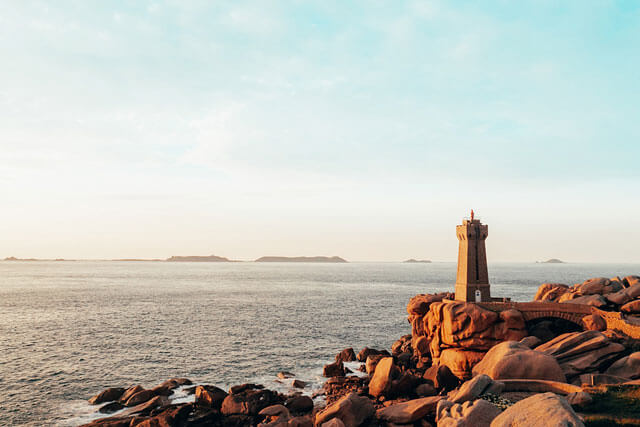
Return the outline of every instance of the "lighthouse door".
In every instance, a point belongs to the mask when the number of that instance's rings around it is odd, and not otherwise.
[[[479,290],[475,290],[475,302],[481,302],[482,297],[481,295],[481,291]]]

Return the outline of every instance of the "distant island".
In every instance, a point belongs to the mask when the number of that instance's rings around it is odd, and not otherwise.
[[[231,260],[227,258],[213,255],[207,256],[173,256],[165,260],[168,262],[239,262],[237,261]]]
[[[564,263],[564,261],[557,259],[553,258],[546,261],[540,262],[543,263],[550,263],[555,264]]]
[[[423,260],[409,259],[403,262],[406,263],[430,263],[433,261],[429,260]]]
[[[340,257],[336,256],[328,257],[324,256],[304,257],[293,257],[271,256],[265,256],[255,260],[255,262],[302,262],[325,263],[344,263],[349,262],[344,259]]]

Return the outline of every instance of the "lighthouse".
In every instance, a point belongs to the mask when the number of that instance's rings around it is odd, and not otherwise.
[[[475,219],[473,210],[471,210],[471,215],[469,219],[463,219],[462,224],[456,226],[456,232],[459,243],[459,248],[457,272],[457,277],[455,287],[455,299],[460,301],[473,302],[491,302],[490,287],[488,276],[487,261],[485,245],[485,241],[488,235],[488,226]]]

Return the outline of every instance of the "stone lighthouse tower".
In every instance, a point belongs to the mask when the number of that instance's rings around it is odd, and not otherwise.
[[[464,219],[461,225],[456,225],[456,231],[459,242],[459,249],[457,273],[457,278],[455,288],[455,299],[468,302],[490,302],[491,300],[485,244],[485,240],[488,234],[488,226],[481,223],[480,220],[474,218],[474,213],[472,209],[470,219]]]

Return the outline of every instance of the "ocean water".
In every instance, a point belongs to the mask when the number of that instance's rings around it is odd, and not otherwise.
[[[453,290],[455,263],[410,264],[390,263],[308,264],[284,263],[211,263],[97,262],[0,262],[0,425],[78,425],[96,416],[85,400],[108,386],[155,385],[173,376],[187,377],[196,382],[215,384],[224,388],[251,380],[286,392],[288,385],[275,383],[276,373],[284,369],[311,383],[310,390],[321,385],[321,370],[343,347],[354,347],[357,351],[365,345],[386,349],[399,337],[410,332],[404,307],[414,294]],[[493,296],[508,296],[517,301],[531,300],[539,284],[549,281],[573,284],[591,277],[640,274],[640,265],[556,264],[491,264],[489,268]]]

